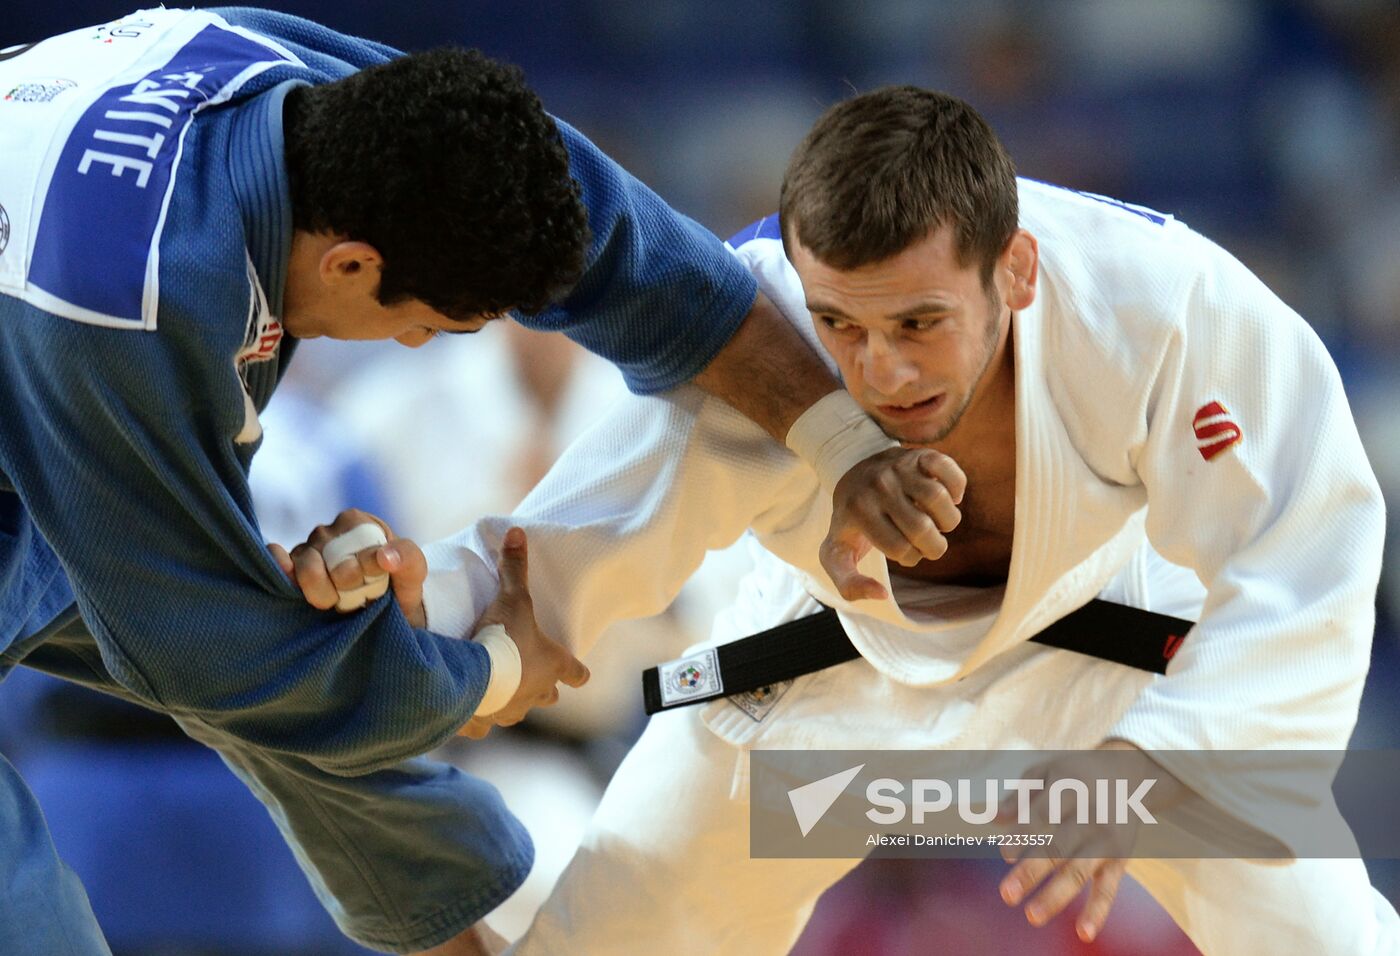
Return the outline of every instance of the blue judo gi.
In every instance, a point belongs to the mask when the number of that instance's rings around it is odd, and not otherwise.
[[[388,597],[346,617],[311,609],[266,553],[246,478],[259,433],[256,421],[294,350],[278,323],[292,230],[281,123],[283,98],[297,84],[328,82],[398,54],[387,47],[266,10],[149,10],[0,56],[0,219],[0,667],[33,666],[171,714],[191,736],[213,747],[267,805],[326,906],[347,934],[368,946],[399,953],[428,948],[461,932],[522,883],[533,858],[528,836],[488,785],[418,756],[450,738],[472,713],[488,681],[489,663],[479,646],[411,627]],[[559,124],[594,232],[586,273],[574,292],[554,309],[521,322],[565,333],[618,364],[635,392],[659,391],[689,379],[725,344],[752,305],[755,283],[708,232],[673,211],[575,131]],[[0,953],[14,956],[107,953],[80,884],[58,859],[32,794],[0,757]]]

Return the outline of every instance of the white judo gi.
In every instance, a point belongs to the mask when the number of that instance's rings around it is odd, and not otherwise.
[[[749,859],[747,749],[1075,749],[1118,736],[1148,750],[1344,749],[1354,723],[1369,656],[1384,523],[1383,505],[1332,362],[1308,326],[1230,255],[1170,217],[1042,184],[1020,182],[1021,224],[1040,240],[1037,299],[1013,318],[1016,395],[1016,519],[1009,578],[1002,588],[969,588],[895,579],[888,601],[843,602],[817,561],[831,503],[806,465],[721,401],[688,387],[663,396],[628,399],[574,445],[510,519],[490,519],[430,548],[426,608],[435,631],[466,634],[495,589],[490,557],[510,523],[527,529],[536,613],[542,627],[584,653],[610,621],[661,611],[708,550],[751,532],[760,564],[712,635],[721,644],[816,611],[818,600],[834,607],[863,658],[798,680],[759,701],[749,695],[657,715],[612,782],[581,850],[515,953],[786,953],[819,895],[858,861]],[[1398,952],[1396,912],[1370,886],[1359,860],[1304,860],[1276,867],[1228,860],[1137,861],[1129,868],[1207,954]],[[1044,627],[1096,596],[1198,620],[1164,677],[1026,642]],[[781,309],[815,344],[800,285],[776,238],[754,239],[736,250]],[[884,557],[872,550],[861,570],[890,583]],[[1229,812],[1248,805],[1221,787],[1207,796]]]

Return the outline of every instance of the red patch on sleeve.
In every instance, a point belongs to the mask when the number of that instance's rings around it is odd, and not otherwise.
[[[1193,426],[1198,449],[1205,460],[1210,461],[1232,446],[1242,441],[1243,435],[1241,428],[1231,417],[1227,409],[1219,401],[1213,401],[1201,407],[1196,413],[1193,422]]]

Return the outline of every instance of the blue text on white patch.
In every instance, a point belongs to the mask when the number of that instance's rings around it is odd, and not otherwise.
[[[211,23],[180,48],[164,66],[131,83],[112,86],[87,109],[71,131],[47,189],[28,273],[29,284],[76,308],[123,323],[153,327],[154,292],[157,244],[184,132],[197,109],[225,99],[253,73],[287,59],[281,52],[242,33]]]

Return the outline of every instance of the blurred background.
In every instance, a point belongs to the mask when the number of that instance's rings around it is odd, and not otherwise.
[[[1340,366],[1373,463],[1393,503],[1400,486],[1400,191],[1400,9],[1394,0],[422,0],[409,4],[284,0],[266,5],[409,49],[456,42],[520,64],[551,110],[585,132],[675,206],[724,237],[774,209],[786,156],[823,108],[851,93],[898,81],[942,88],[971,100],[999,130],[1022,174],[1170,211],[1236,253],[1318,329]],[[320,956],[364,952],[344,941],[318,906],[263,811],[216,760],[165,723],[20,672],[0,690],[0,747],[23,772],[44,805],[60,850],[81,875],[118,956]],[[291,544],[349,504],[383,513],[401,533],[427,539],[451,532],[482,513],[509,511],[564,446],[622,387],[615,372],[566,343],[501,324],[470,340],[442,339],[415,356],[390,345],[306,343],[264,421],[267,438],[254,470],[259,513],[267,538]],[[741,556],[717,555],[666,617],[624,628],[591,663],[594,683],[543,720],[440,755],[495,781],[535,834],[540,859],[530,885],[492,921],[517,933],[568,857],[611,771],[642,724],[635,673],[705,635],[708,618],[744,567]],[[1126,889],[1098,943],[1079,945],[1068,917],[1034,931],[996,895],[1001,865],[870,860],[827,894],[795,952],[803,956],[846,954],[1187,954],[1196,952],[1145,893]],[[1400,747],[1397,536],[1393,515],[1372,672],[1354,747]],[[113,0],[67,0],[62,4],[9,4],[0,21],[0,47],[107,21],[131,11]],[[1393,901],[1400,899],[1400,871],[1392,861],[1371,861],[1373,879]]]

